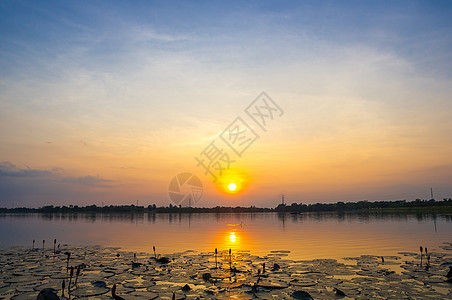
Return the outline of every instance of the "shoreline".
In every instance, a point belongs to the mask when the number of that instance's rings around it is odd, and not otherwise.
[[[356,209],[344,210],[326,210],[294,211],[279,211],[269,208],[256,209],[256,210],[245,207],[229,207],[216,211],[215,208],[206,208],[200,207],[184,208],[173,210],[166,210],[154,211],[144,210],[140,211],[128,210],[123,211],[109,210],[63,210],[47,211],[38,209],[20,208],[9,209],[0,211],[0,215],[16,214],[20,215],[21,214],[133,214],[137,215],[148,214],[242,214],[265,213],[273,213],[290,215],[291,214],[296,214],[300,215],[305,214],[321,214],[326,213],[349,214],[355,214],[366,213],[370,214],[377,213],[426,214],[452,215],[452,206],[446,206],[442,207],[438,206],[428,206],[424,207],[407,207],[385,208]]]
[[[132,205],[106,205],[98,206],[94,204],[83,206],[74,205],[64,206],[59,206],[49,205],[37,208],[21,207],[8,208],[4,207],[0,207],[0,213],[105,213],[131,213],[135,214],[150,213],[263,213],[267,212],[290,213],[295,213],[299,214],[309,212],[329,212],[346,213],[350,212],[354,213],[387,211],[392,212],[400,211],[402,212],[407,211],[416,213],[427,212],[452,213],[452,198],[445,198],[442,200],[437,200],[433,199],[427,200],[416,199],[415,201],[397,200],[373,201],[362,200],[355,202],[317,203],[313,204],[293,203],[289,205],[282,203],[273,208],[257,207],[252,205],[248,207],[242,206],[229,207],[225,206],[205,207],[185,207],[173,205],[157,207],[155,204],[146,206]]]
[[[386,256],[364,255],[340,259],[343,263],[335,259],[291,260],[289,256],[290,251],[273,251],[263,256],[257,256],[247,251],[233,251],[223,250],[218,252],[216,265],[214,252],[202,252],[188,251],[163,255],[168,259],[168,263],[155,261],[163,256],[152,253],[123,251],[115,247],[63,245],[54,255],[53,249],[38,250],[22,247],[0,248],[0,295],[5,299],[36,299],[39,291],[45,288],[54,288],[62,296],[62,281],[66,286],[65,294],[67,298],[69,281],[71,285],[70,299],[75,299],[89,296],[92,299],[111,299],[111,288],[116,284],[116,293],[126,299],[172,299],[174,293],[176,299],[194,299],[198,298],[223,299],[234,297],[241,299],[263,298],[300,299],[308,294],[314,299],[332,299],[343,293],[342,299],[365,299],[382,297],[392,299],[414,298],[427,299],[452,298],[452,283],[445,282],[447,273],[452,263],[452,243],[444,243],[441,251],[429,252],[425,249],[422,256],[423,260],[421,268],[421,253],[401,252],[394,256]],[[81,267],[79,276],[70,278],[67,266]],[[66,253],[71,253],[68,262]]]

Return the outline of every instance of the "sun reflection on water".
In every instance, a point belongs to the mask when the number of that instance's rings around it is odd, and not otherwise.
[[[248,233],[245,228],[242,227],[238,224],[228,224],[228,227],[218,233],[215,238],[215,245],[217,245],[218,249],[225,250],[231,249],[234,250],[250,250],[250,252],[254,248]]]
[[[229,238],[231,243],[233,244],[236,243],[237,237],[236,239],[236,234],[233,230],[233,232],[230,232]]]

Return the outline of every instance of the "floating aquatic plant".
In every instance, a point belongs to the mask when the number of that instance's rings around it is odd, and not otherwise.
[[[230,262],[230,270],[221,267],[221,260],[219,269],[209,271],[208,261],[212,254],[186,252],[171,255],[171,264],[163,266],[154,264],[152,268],[130,269],[130,258],[135,258],[133,252],[121,252],[121,256],[117,258],[118,249],[95,246],[75,247],[67,246],[64,251],[71,253],[72,262],[78,262],[72,269],[72,276],[63,272],[65,254],[62,261],[44,259],[40,254],[30,253],[29,248],[11,249],[0,248],[0,298],[15,299],[36,299],[38,291],[48,288],[53,289],[61,297],[87,297],[93,299],[111,299],[110,288],[116,283],[115,294],[128,299],[171,299],[173,291],[176,299],[228,299],[232,298],[249,299],[255,296],[261,299],[319,299],[344,297],[338,290],[343,292],[348,298],[363,299],[442,299],[449,298],[452,291],[452,285],[443,281],[452,281],[452,270],[449,266],[452,256],[452,247],[442,252],[431,252],[423,248],[423,265],[429,265],[428,272],[420,272],[418,257],[419,253],[407,252],[400,257],[394,256],[385,256],[385,269],[380,262],[382,256],[366,255],[348,259],[357,262],[350,265],[331,259],[323,259],[295,261],[285,257],[286,253],[274,252],[261,258],[239,250],[234,255],[234,264],[232,264],[232,251],[224,251],[224,260]],[[87,252],[89,261],[84,261],[83,252]],[[136,259],[140,260],[140,256],[137,252]],[[392,268],[403,269],[395,272]],[[82,275],[85,266],[87,271]]]

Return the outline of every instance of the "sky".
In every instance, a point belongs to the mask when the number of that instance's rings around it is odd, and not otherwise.
[[[39,207],[45,205],[162,205],[177,204],[169,197],[170,182],[181,173],[193,174],[202,183],[202,196],[196,199],[196,206],[254,206],[276,207],[283,193],[287,203],[429,199],[431,187],[436,200],[452,196],[452,4],[447,1],[90,1],[7,1],[0,1],[0,207]],[[181,182],[181,194],[191,194],[196,186]],[[227,193],[223,188],[231,180],[237,183],[238,191]],[[259,121],[266,121],[264,128]]]

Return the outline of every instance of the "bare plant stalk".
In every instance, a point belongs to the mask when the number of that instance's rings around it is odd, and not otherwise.
[[[64,297],[65,285],[65,281],[63,278],[62,285],[62,297]]]
[[[70,252],[66,252],[67,256],[67,274],[69,271],[69,266],[70,254],[71,256]]]
[[[420,259],[420,265],[422,268],[422,264],[423,252],[423,248],[424,247],[420,246],[420,254],[421,252],[420,256],[421,254]]]
[[[74,267],[71,267],[70,270],[70,278],[68,288],[68,294],[70,291],[71,287],[71,283],[74,271]]]
[[[75,286],[77,286],[77,281],[80,274],[81,268],[81,266],[78,266],[77,269],[75,281]]]

